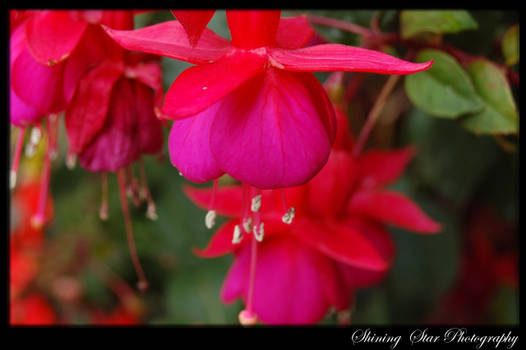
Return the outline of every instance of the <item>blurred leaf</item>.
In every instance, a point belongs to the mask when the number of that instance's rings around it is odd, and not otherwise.
[[[518,24],[509,28],[503,36],[502,39],[502,51],[504,56],[506,60],[506,65],[510,66],[515,64],[519,62],[519,26]]]
[[[413,37],[419,34],[428,32],[440,34],[441,33],[456,33],[464,30],[475,29],[478,27],[477,23],[467,11],[461,10],[406,10],[401,12],[401,31],[403,39]]]
[[[481,110],[484,106],[481,100],[476,93],[475,89],[468,75],[452,56],[444,52],[437,50],[422,50],[415,59],[419,62],[424,62],[432,59],[435,61],[429,70],[406,76],[405,81],[405,86],[407,94],[410,99],[417,107],[434,116],[446,118],[456,118],[469,112],[475,112]]]
[[[427,186],[437,191],[451,202],[454,207],[459,208],[468,200],[483,180],[486,173],[496,161],[499,150],[493,139],[489,136],[478,136],[468,132],[459,126],[456,121],[434,118],[419,110],[415,109],[407,116],[407,121],[404,126],[405,142],[415,146],[418,152],[412,163],[412,170],[417,175],[417,179]]]
[[[507,80],[503,72],[493,63],[485,59],[479,59],[468,65],[468,71],[474,83],[477,92],[482,99],[485,105],[485,109],[467,117],[462,122],[463,126],[469,130],[478,134],[505,134],[516,133],[518,130],[518,122],[519,116],[511,90]]]
[[[406,174],[394,185],[393,189],[404,193],[422,208],[424,212],[442,225],[442,231],[436,234],[421,234],[410,232],[395,228],[391,228],[395,241],[396,251],[395,260],[388,276],[387,295],[392,323],[398,324],[419,323],[430,311],[440,298],[452,285],[455,281],[457,273],[460,248],[460,229],[459,218],[454,211],[445,209],[438,205],[434,197],[416,187],[413,180]]]

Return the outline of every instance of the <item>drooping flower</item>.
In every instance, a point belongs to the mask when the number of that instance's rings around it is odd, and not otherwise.
[[[158,154],[162,151],[163,141],[162,124],[157,115],[163,95],[159,57],[147,54],[128,52],[113,41],[111,50],[118,55],[110,55],[91,67],[79,80],[74,94],[65,114],[65,121],[69,142],[69,153],[78,157],[81,166],[90,171],[103,173],[103,195],[99,215],[104,221],[108,216],[107,189],[107,172],[117,172],[121,203],[125,220],[128,242],[134,265],[139,275],[139,289],[146,290],[147,282],[136,253],[127,202],[126,193],[132,196],[137,206],[143,200],[147,202],[146,216],[153,220],[157,218],[156,208],[147,184],[144,166],[140,157],[144,154]],[[140,164],[140,181],[133,175],[133,165],[136,161]],[[127,12],[128,29],[133,28],[133,12]]]
[[[10,120],[19,130],[10,176],[10,187],[15,188],[18,169],[27,127],[32,130],[26,147],[26,155],[32,156],[41,140],[45,143],[44,174],[41,191],[44,199],[48,190],[50,177],[51,161],[57,154],[59,114],[65,110],[70,102],[79,80],[88,69],[109,57],[117,61],[122,55],[122,49],[109,38],[101,28],[99,24],[121,29],[128,28],[133,22],[127,11],[98,11],[93,10],[81,11],[51,10],[17,11],[13,10],[10,14],[13,19],[10,41]],[[43,211],[38,211],[32,221],[37,226],[44,226]],[[45,204],[40,205],[45,209]]]
[[[180,74],[167,92],[161,112],[165,118],[174,119],[169,144],[171,161],[185,177],[195,182],[207,182],[225,173],[242,182],[261,189],[280,188],[304,184],[320,170],[327,160],[335,133],[334,111],[323,89],[311,71],[362,71],[389,74],[408,74],[427,69],[432,63],[410,63],[380,52],[337,44],[326,44],[303,48],[314,33],[303,17],[280,18],[280,11],[251,11],[229,10],[226,15],[233,41],[220,37],[203,26],[210,14],[202,13],[192,20],[175,10],[175,14],[181,21],[170,21],[131,31],[105,29],[113,38],[127,49],[147,52],[182,60],[195,64]]]
[[[440,231],[440,225],[424,213],[419,207],[403,194],[387,190],[383,187],[394,181],[401,175],[414,153],[411,148],[389,151],[371,150],[355,158],[352,154],[353,142],[348,132],[340,132],[328,161],[323,169],[305,185],[284,189],[287,199],[277,191],[265,190],[260,192],[261,210],[249,212],[249,187],[245,185],[224,186],[215,190],[186,187],[185,192],[198,205],[206,208],[213,200],[218,213],[233,218],[217,230],[205,250],[195,250],[199,256],[212,257],[233,253],[235,258],[226,278],[221,293],[222,301],[229,303],[241,296],[247,307],[240,315],[240,322],[247,324],[254,323],[257,319],[269,324],[298,324],[319,322],[331,306],[338,311],[346,311],[352,303],[354,290],[376,284],[386,275],[394,257],[394,244],[385,225],[391,225],[419,233],[434,233]],[[287,204],[295,208],[296,219],[292,222],[280,214]],[[339,131],[347,129],[347,120],[341,109],[337,109]],[[263,225],[266,238],[257,245],[259,230],[253,230],[251,226]]]

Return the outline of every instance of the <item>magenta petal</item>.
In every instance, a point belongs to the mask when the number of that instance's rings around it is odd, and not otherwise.
[[[203,31],[213,16],[216,10],[170,10],[173,14],[182,25],[184,28],[188,36],[189,42],[192,47],[196,45]]]
[[[58,64],[51,67],[43,65],[34,60],[27,48],[22,50],[18,56],[14,60],[11,69],[11,81],[12,87],[19,98],[25,103],[43,114],[55,112],[60,112],[65,106],[62,89],[62,80],[64,68],[64,63]]]
[[[212,155],[210,148],[210,128],[219,107],[220,103],[216,103],[203,111],[189,118],[174,121],[169,136],[169,149],[170,159],[173,165],[188,179],[194,182],[200,183],[210,181],[220,176],[224,173],[218,166]]]
[[[333,131],[327,129],[334,124],[334,109],[326,109],[325,94],[315,96],[312,92],[322,85],[310,74],[291,73],[270,68],[265,73],[254,78],[234,91],[224,99],[212,125],[211,138],[211,146],[212,152],[221,169],[239,181],[264,189],[280,188],[304,184],[316,174],[327,161],[332,141],[331,136]]]
[[[218,101],[249,79],[263,70],[266,59],[262,56],[244,51],[235,51],[230,55],[226,56],[214,63],[195,66],[188,68],[179,75],[166,94],[165,100],[162,111],[163,115],[173,119],[183,118],[200,112]]]
[[[209,29],[204,30],[198,43],[195,47],[191,47],[188,41],[187,35],[183,27],[179,22],[174,20],[160,23],[150,26],[134,30],[115,30],[107,27],[103,27],[111,37],[126,49],[145,52],[181,60],[197,64],[207,63],[215,61],[224,55],[231,45],[229,41],[217,35]]]
[[[278,47],[286,49],[295,49],[303,47],[311,40],[315,33],[315,32],[310,26],[305,15],[300,16],[281,18],[279,24],[277,31],[276,43]]]
[[[39,63],[47,65],[52,65],[66,59],[74,49],[80,40],[88,24],[86,21],[74,19],[70,12],[71,11],[57,10],[51,11],[38,11],[35,15],[26,25],[26,33],[27,43],[29,50],[33,56]]]
[[[10,112],[10,122],[17,126],[24,127],[32,125],[37,125],[41,120],[44,115],[32,107],[22,101],[11,88],[10,91],[10,102],[9,106]]]
[[[349,71],[370,72],[384,74],[408,74],[417,72],[428,69],[431,65],[432,61],[424,63],[414,63],[399,59],[382,52],[339,44],[323,44],[294,50],[274,49],[270,50],[270,56],[287,70],[294,71]]]
[[[325,281],[323,274],[325,270],[322,266],[327,263],[326,257],[292,239],[286,238],[280,238],[266,241],[258,246],[257,264],[253,300],[253,308],[259,320],[266,324],[312,324],[320,321],[328,310],[329,304],[326,297],[324,285]],[[231,300],[241,292],[243,299],[247,300],[249,285],[249,272],[251,247],[248,245],[241,249],[230,271],[222,292],[223,301]]]

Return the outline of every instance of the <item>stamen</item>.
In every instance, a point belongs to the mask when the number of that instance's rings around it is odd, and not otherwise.
[[[205,226],[209,229],[211,229],[215,224],[216,217],[216,213],[215,210],[209,210],[206,215],[205,218]]]
[[[48,116],[48,128],[49,142],[50,156],[53,161],[57,158],[58,153],[57,148],[58,150],[58,134],[59,126],[58,122],[59,116],[58,114],[53,113]]]
[[[253,226],[253,222],[252,217],[248,217],[243,219],[242,225],[245,232],[248,233],[252,232]]]
[[[146,216],[150,219],[154,221],[158,219],[155,202],[154,201],[148,186],[147,181],[146,174],[142,158],[139,158],[139,164],[140,178],[141,184],[139,190],[139,195],[142,200],[146,200],[147,204],[147,209]]]
[[[287,205],[284,191],[281,188],[279,191],[281,196],[283,208],[285,212],[285,213],[282,218],[282,221],[287,224],[291,224],[293,219],[295,215],[295,209],[294,207],[288,208]]]
[[[252,198],[251,205],[251,211],[253,212],[257,212],[260,210],[261,206],[261,199],[262,195],[260,194]]]
[[[148,282],[146,278],[137,254],[136,248],[134,240],[133,233],[126,195],[126,189],[125,168],[118,169],[118,181],[120,198],[125,224],[128,245],[131,258],[138,276],[139,280],[137,284],[139,291],[144,292],[148,289]]]
[[[254,226],[253,231],[254,236],[257,241],[260,242],[263,240],[264,234],[264,223],[262,222],[258,224],[260,225]]]
[[[290,207],[287,212],[283,215],[282,220],[283,222],[287,224],[291,224],[293,219],[295,215],[295,209],[294,207]]]
[[[237,244],[240,243],[243,237],[241,231],[240,226],[235,224],[234,231],[232,242],[233,244]]]
[[[212,195],[211,198],[209,206],[209,210],[206,215],[205,218],[205,226],[209,229],[211,229],[215,224],[216,217],[215,204],[215,197],[217,190],[218,182],[219,178],[216,178],[213,183]]]
[[[10,188],[11,190],[15,188],[17,179],[17,174],[19,166],[22,149],[25,133],[25,128],[19,128],[19,131],[15,148],[15,151],[12,166],[10,173]]]
[[[72,153],[68,153],[66,156],[66,166],[69,170],[73,170],[76,166],[77,157],[76,155]]]
[[[109,218],[108,205],[108,200],[107,196],[108,190],[108,186],[107,173],[103,171],[102,176],[102,194],[101,205],[99,211],[99,216],[101,220],[105,221]]]
[[[45,222],[45,214],[46,210],[47,198],[48,191],[50,178],[50,163],[49,146],[49,142],[46,143],[46,149],[44,159],[42,174],[41,184],[38,202],[37,211],[31,218],[31,223],[32,227],[36,229],[40,229],[44,226]]]
[[[127,178],[127,190],[126,192],[128,196],[133,202],[136,207],[140,205],[141,201],[141,200],[139,196],[139,183],[138,179],[134,176],[133,167],[131,163],[127,168],[128,175]]]

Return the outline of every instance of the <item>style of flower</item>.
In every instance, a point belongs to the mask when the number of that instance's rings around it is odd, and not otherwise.
[[[410,63],[380,52],[337,44],[326,44],[303,48],[314,33],[303,17],[280,18],[280,11],[259,11],[227,10],[226,14],[232,40],[223,39],[202,25],[211,17],[208,11],[196,17],[175,10],[175,15],[183,21],[168,21],[132,31],[125,31],[106,28],[108,33],[125,48],[169,57],[196,64],[180,74],[167,92],[161,112],[164,118],[174,119],[169,141],[170,158],[173,164],[188,179],[195,182],[207,182],[227,173],[237,180],[260,189],[280,188],[304,184],[320,170],[327,160],[335,133],[334,112],[323,88],[311,72],[318,71],[360,71],[387,74],[410,74],[429,68],[432,63]]]
[[[261,191],[261,210],[248,215],[247,197],[249,189],[246,184],[221,187],[215,190],[187,187],[185,191],[189,198],[201,207],[206,207],[213,200],[219,214],[234,218],[218,229],[205,249],[195,251],[201,257],[214,257],[233,252],[235,259],[228,273],[221,292],[222,301],[229,303],[241,296],[247,306],[240,315],[241,324],[254,324],[257,319],[270,324],[297,324],[319,322],[331,306],[340,311],[348,310],[353,300],[353,291],[379,282],[386,274],[393,260],[395,248],[386,224],[421,233],[434,233],[439,231],[441,226],[427,215],[405,195],[385,189],[384,186],[394,181],[401,175],[414,153],[412,148],[389,151],[370,150],[357,157],[352,156],[352,145],[346,117],[341,109],[336,109],[339,133],[328,161],[324,168],[307,184],[282,190],[295,210],[296,218],[289,225],[286,217],[281,216],[281,208],[286,206],[284,196],[277,191],[265,190]],[[250,227],[264,221],[265,239],[257,246],[257,231]]]

